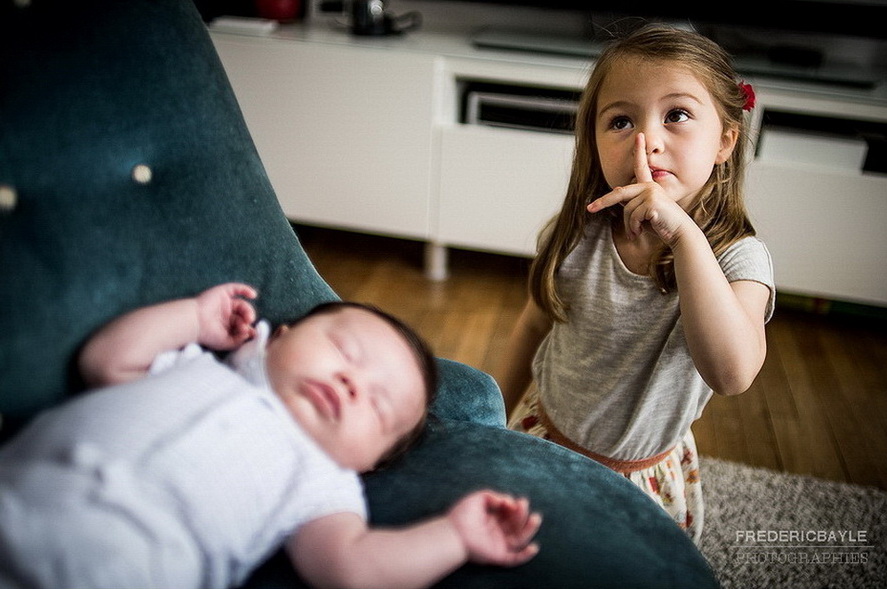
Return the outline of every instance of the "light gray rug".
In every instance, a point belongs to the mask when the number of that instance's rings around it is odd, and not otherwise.
[[[875,488],[857,486],[751,467],[703,456],[700,461],[705,501],[705,519],[701,550],[713,567],[725,589],[767,588],[816,589],[887,588],[887,492]]]

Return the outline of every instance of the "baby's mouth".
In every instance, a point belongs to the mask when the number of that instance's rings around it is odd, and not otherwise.
[[[315,407],[322,415],[330,419],[339,420],[341,413],[341,401],[334,387],[319,381],[307,381],[302,388],[302,393]]]

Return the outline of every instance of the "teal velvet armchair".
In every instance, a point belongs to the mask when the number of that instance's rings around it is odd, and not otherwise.
[[[314,305],[337,296],[316,272],[279,206],[202,21],[192,3],[182,0],[100,0],[2,2],[0,10],[0,417],[0,439],[6,439],[41,410],[83,391],[71,361],[88,335],[111,318],[140,305],[195,293],[218,282],[237,280],[255,285],[259,289],[258,312],[274,324],[300,315]],[[440,587],[711,587],[717,584],[706,562],[683,532],[633,485],[596,463],[547,442],[505,430],[500,394],[492,378],[465,365],[441,359],[442,385],[427,432],[419,446],[395,466],[365,477],[371,520],[378,525],[397,525],[441,511],[470,489],[491,487],[529,497],[545,519],[538,538],[542,551],[532,562],[513,570],[467,565],[440,583]],[[252,587],[299,587],[302,583],[280,554],[260,566],[246,585]]]

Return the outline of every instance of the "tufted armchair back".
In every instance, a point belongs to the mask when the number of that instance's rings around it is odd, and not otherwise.
[[[230,280],[246,281],[260,288],[259,311],[274,322],[294,316],[334,294],[315,272],[279,207],[227,82],[206,37],[203,23],[190,3],[172,0],[152,2],[38,1],[22,7],[4,0],[0,17],[0,277],[0,412],[9,420],[24,419],[79,388],[70,362],[86,337],[105,321],[136,306],[197,292],[214,283]]]

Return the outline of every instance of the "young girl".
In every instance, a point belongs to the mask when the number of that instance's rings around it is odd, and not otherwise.
[[[703,509],[695,443],[690,429],[714,391],[727,396],[748,390],[766,358],[764,326],[772,314],[775,291],[769,254],[754,232],[742,204],[746,127],[743,111],[753,107],[752,88],[738,82],[727,54],[713,42],[697,34],[652,24],[617,41],[599,58],[582,97],[576,123],[576,149],[571,178],[562,209],[540,236],[539,252],[530,271],[530,298],[516,325],[499,378],[512,428],[543,437],[582,453],[625,475],[662,505],[697,543],[702,529]],[[537,386],[524,395],[532,378]]]

